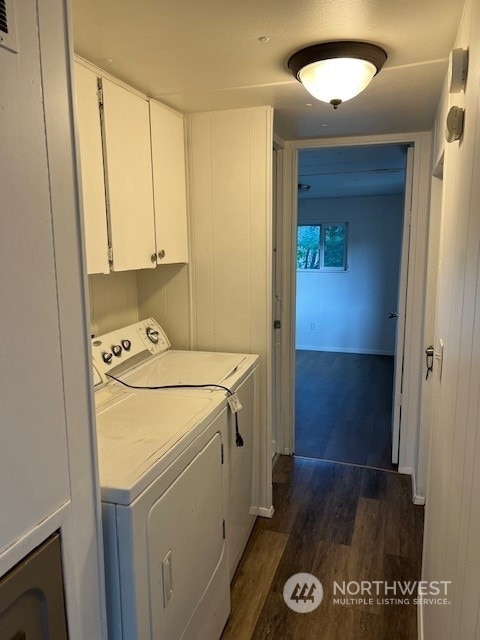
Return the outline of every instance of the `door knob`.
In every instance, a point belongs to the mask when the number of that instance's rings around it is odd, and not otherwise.
[[[154,263],[156,262],[157,256],[156,258],[156,253],[153,253],[151,256],[151,262]]]
[[[388,316],[389,319],[394,319],[398,318],[398,313],[394,312],[390,312]]]
[[[165,256],[165,249],[164,251],[163,249],[158,252],[158,257],[159,259],[163,259]]]

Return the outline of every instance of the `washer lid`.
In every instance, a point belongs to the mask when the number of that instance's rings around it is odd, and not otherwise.
[[[182,351],[169,350],[123,377],[130,384],[138,386],[183,385],[221,384],[246,360],[247,356],[243,354],[229,354],[212,352]]]
[[[130,504],[163,470],[171,460],[163,461],[166,455],[188,432],[204,426],[210,421],[212,412],[223,404],[221,399],[216,400],[214,396],[191,397],[146,392],[125,395],[117,402],[101,409],[97,414],[97,425],[99,469],[102,500],[124,504]],[[181,447],[175,452],[179,455]]]

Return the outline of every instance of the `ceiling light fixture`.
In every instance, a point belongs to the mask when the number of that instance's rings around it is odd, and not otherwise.
[[[382,68],[387,58],[387,53],[380,47],[369,43],[353,41],[336,41],[317,44],[298,51],[291,56],[288,62],[288,66],[292,73],[316,99],[332,104],[335,109],[343,102],[353,98],[366,88],[373,78]]]

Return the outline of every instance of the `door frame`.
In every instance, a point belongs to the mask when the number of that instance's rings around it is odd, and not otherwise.
[[[420,413],[422,398],[422,383],[424,363],[424,316],[426,289],[432,143],[430,132],[409,133],[287,141],[283,153],[283,229],[282,310],[282,383],[283,413],[281,420],[283,447],[282,453],[288,455],[294,453],[295,379],[295,325],[296,275],[295,262],[296,250],[298,151],[304,149],[350,146],[367,146],[397,143],[412,145],[415,149],[412,194],[412,212],[407,293],[404,354],[405,358],[402,406],[402,426],[400,436],[399,461],[399,472],[413,476],[414,487],[418,471],[418,444],[420,436]]]
[[[406,304],[408,285],[409,266],[408,262],[410,246],[412,204],[413,172],[415,157],[415,148],[411,146],[407,148],[406,171],[404,185],[404,200],[403,213],[401,251],[397,300],[397,317],[395,341],[393,388],[392,399],[392,463],[398,465],[403,397],[403,383],[405,339]]]

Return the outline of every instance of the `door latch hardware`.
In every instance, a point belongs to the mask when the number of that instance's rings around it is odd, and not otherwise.
[[[426,357],[426,365],[427,369],[426,376],[426,380],[428,380],[429,375],[432,371],[433,373],[434,355],[434,348],[431,344],[425,351]]]
[[[275,320],[273,324],[273,328],[276,330],[281,328],[281,321],[279,320]]]

